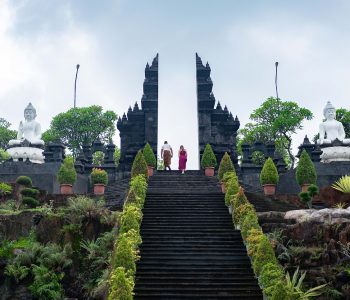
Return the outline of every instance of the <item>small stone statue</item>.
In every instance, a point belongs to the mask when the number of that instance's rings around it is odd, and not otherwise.
[[[36,145],[40,146],[45,144],[43,140],[41,140],[41,128],[40,124],[36,121],[35,122],[36,115],[36,111],[32,104],[30,102],[26,108],[25,107],[24,113],[24,117],[25,119],[24,124],[21,120],[18,130],[17,139],[15,140],[10,140],[9,143],[10,146],[21,145],[22,142],[26,140],[32,144],[32,145]]]
[[[350,139],[346,139],[343,124],[335,119],[336,115],[336,110],[334,106],[332,105],[330,101],[328,101],[323,111],[324,117],[327,119],[322,123],[320,124],[319,129],[319,140],[316,142],[319,144],[330,144],[336,140],[337,139],[345,144],[350,144]]]

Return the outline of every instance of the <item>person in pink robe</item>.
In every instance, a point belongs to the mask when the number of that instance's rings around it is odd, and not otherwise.
[[[187,155],[187,151],[185,150],[183,145],[181,145],[178,153],[179,161],[179,165],[178,169],[180,170],[183,175],[186,169]]]

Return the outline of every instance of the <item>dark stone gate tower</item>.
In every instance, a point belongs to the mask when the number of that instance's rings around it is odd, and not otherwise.
[[[119,168],[120,171],[130,171],[134,159],[139,149],[143,148],[148,141],[157,157],[158,122],[158,53],[149,67],[148,62],[145,68],[145,79],[143,85],[143,93],[141,101],[141,110],[136,102],[133,108],[129,107],[127,114],[124,113],[122,118],[119,118],[117,124],[117,128],[120,132],[121,146],[121,154]]]
[[[211,70],[208,63],[204,66],[200,57],[196,54],[196,68],[197,90],[198,129],[199,143],[199,154],[201,159],[205,146],[208,142],[211,145],[219,163],[225,152],[229,153],[233,162],[237,164],[236,142],[237,130],[239,129],[240,123],[237,117],[233,117],[232,113],[228,111],[227,107],[222,108],[219,102],[215,105],[216,100],[212,91],[213,83],[210,76]]]

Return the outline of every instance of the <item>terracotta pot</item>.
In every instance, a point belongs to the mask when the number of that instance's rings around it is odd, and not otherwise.
[[[105,185],[103,184],[94,184],[94,194],[97,195],[103,195],[105,191]]]
[[[226,187],[224,182],[221,182],[221,189],[222,193],[224,193],[225,195],[226,191]]]
[[[154,167],[150,166],[147,166],[148,176],[148,177],[153,176],[154,171]]]
[[[307,192],[310,185],[311,184],[303,184],[301,187],[301,191],[303,192]]]
[[[73,194],[73,185],[71,184],[61,184],[60,186],[60,190],[61,194]]]
[[[214,176],[214,167],[206,167],[205,170],[205,176]]]
[[[267,195],[274,195],[276,190],[276,185],[274,184],[266,184],[264,185],[263,186],[264,190],[264,194]]]

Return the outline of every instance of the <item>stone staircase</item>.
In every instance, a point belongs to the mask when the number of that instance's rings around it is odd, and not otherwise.
[[[204,177],[197,171],[190,171],[183,175],[173,171],[169,172],[159,172],[150,179],[144,210],[141,232],[143,242],[140,251],[141,258],[137,265],[135,292],[134,299],[264,299],[252,270],[250,260],[248,256],[239,231],[234,230],[231,218],[224,204],[224,196],[221,192],[217,178]]]

